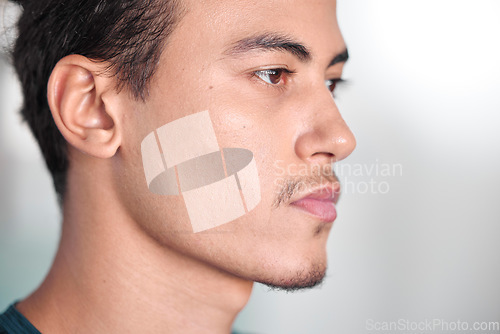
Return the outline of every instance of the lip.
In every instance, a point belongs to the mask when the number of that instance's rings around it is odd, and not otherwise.
[[[340,192],[339,186],[334,190],[331,186],[326,186],[307,193],[306,195],[297,200],[292,202],[290,205],[307,212],[313,216],[319,219],[323,222],[332,222],[337,218],[336,205]]]

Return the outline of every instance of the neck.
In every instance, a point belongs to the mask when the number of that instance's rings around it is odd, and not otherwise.
[[[168,332],[173,333],[229,333],[234,319],[248,301],[252,287],[252,282],[243,280],[195,259],[186,256],[159,244],[141,229],[117,205],[105,205],[113,202],[112,185],[73,175],[64,201],[64,218],[61,241],[54,262],[48,275],[40,287],[17,307],[41,332],[60,333],[76,332],[107,333],[125,332],[148,333]]]

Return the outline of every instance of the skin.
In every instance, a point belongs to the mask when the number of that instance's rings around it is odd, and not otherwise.
[[[254,281],[289,288],[314,285],[323,278],[326,268],[326,242],[332,223],[326,223],[308,213],[289,204],[307,194],[320,184],[327,185],[334,179],[319,178],[312,166],[325,166],[349,156],[356,142],[341,116],[324,80],[341,78],[343,63],[328,66],[332,59],[346,49],[336,21],[335,0],[207,1],[185,1],[186,13],[169,39],[145,101],[135,101],[126,90],[116,91],[114,79],[101,73],[105,65],[74,54],[62,59],[53,71],[48,88],[49,103],[56,123],[69,144],[71,166],[68,175],[68,190],[64,201],[62,238],[53,266],[41,286],[16,307],[41,331],[51,333],[159,333],[229,333],[235,317],[248,301]],[[145,182],[140,149],[141,140],[153,130],[174,120],[202,110],[209,110],[220,147],[239,147],[251,150],[254,154],[259,173],[262,201],[254,210],[232,222],[201,233],[193,233],[182,198],[156,195],[149,191]],[[239,40],[263,32],[284,34],[306,46],[312,57],[306,63],[288,51],[254,50],[235,54],[227,51]],[[290,199],[278,207],[274,205],[285,181],[302,176],[281,173],[277,166],[297,166],[303,172],[305,166],[311,170],[305,181],[308,186],[293,193]],[[272,85],[262,69],[287,68],[295,73],[285,74]]]

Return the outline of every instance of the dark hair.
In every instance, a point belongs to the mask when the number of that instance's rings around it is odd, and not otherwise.
[[[69,164],[67,153],[67,143],[54,123],[47,101],[47,84],[51,73],[57,62],[64,57],[71,54],[79,54],[96,61],[105,61],[108,65],[108,73],[116,77],[118,90],[125,88],[137,99],[145,100],[148,94],[148,83],[154,74],[166,40],[180,18],[180,6],[177,0],[16,0],[24,9],[17,23],[18,37],[12,51],[12,60],[22,86],[24,101],[21,111],[23,118],[28,124],[40,147],[60,201],[63,199],[66,183],[66,176]]]

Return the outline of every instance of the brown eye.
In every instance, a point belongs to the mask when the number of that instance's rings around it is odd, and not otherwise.
[[[257,76],[264,81],[272,85],[277,85],[281,83],[282,83],[285,70],[283,69],[267,69],[269,70],[264,70],[256,71],[255,74]]]
[[[331,93],[333,93],[336,87],[337,81],[338,80],[327,80],[326,79],[325,84]]]
[[[325,85],[329,90],[332,94],[332,96],[338,83],[340,83],[344,82],[344,80],[340,78],[336,78],[338,79],[333,79],[325,80]]]

